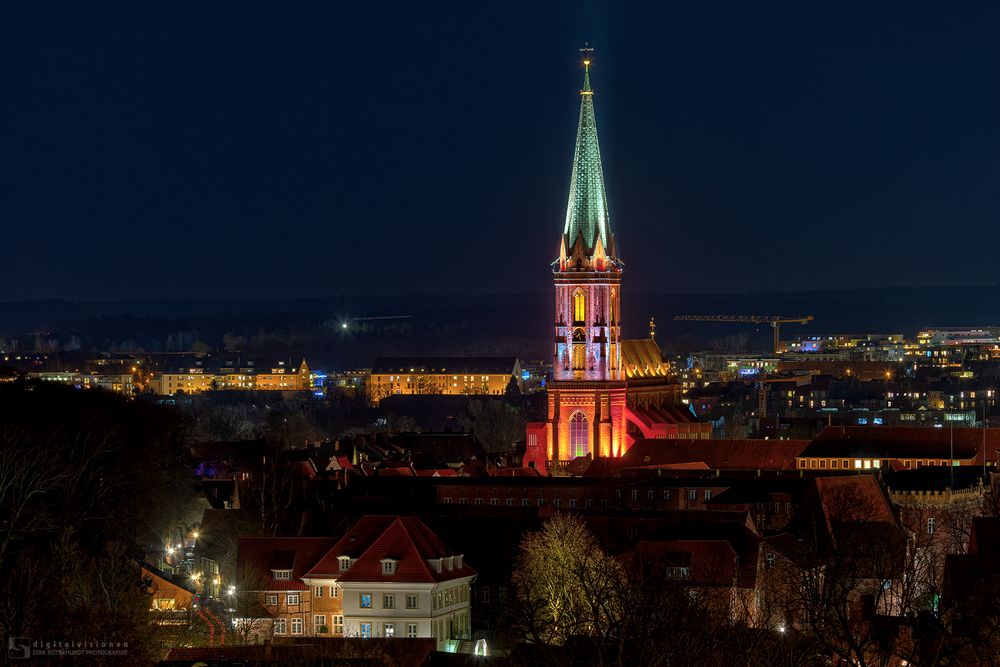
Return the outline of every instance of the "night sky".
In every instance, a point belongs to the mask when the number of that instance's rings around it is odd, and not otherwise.
[[[200,3],[79,3],[7,2],[0,4],[0,287],[0,301],[51,297],[101,299],[156,297],[283,298],[370,294],[548,291],[565,211],[582,73],[577,49],[587,40],[595,47],[592,79],[612,218],[629,290],[665,292],[775,290],[904,285],[996,284],[1000,279],[1000,3],[650,3],[402,3]]]

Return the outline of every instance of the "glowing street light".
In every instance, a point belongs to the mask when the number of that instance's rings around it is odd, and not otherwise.
[[[232,596],[235,595],[236,589],[235,585],[230,585],[227,591],[228,595]]]

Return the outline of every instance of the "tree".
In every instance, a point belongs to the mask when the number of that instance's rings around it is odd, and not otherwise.
[[[581,519],[572,515],[556,514],[545,523],[541,531],[529,534],[522,542],[517,556],[513,582],[518,601],[523,609],[521,617],[524,634],[534,641],[546,644],[563,645],[571,636],[582,635],[603,639],[617,636],[626,601],[623,596],[626,586],[624,570],[618,561],[606,555]]]
[[[515,443],[524,435],[525,423],[523,411],[519,405],[512,405],[505,400],[490,398],[470,400],[465,413],[458,417],[464,427],[474,433],[487,452],[494,453],[508,452],[514,449]]]

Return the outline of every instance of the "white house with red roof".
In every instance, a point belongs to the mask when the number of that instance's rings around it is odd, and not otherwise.
[[[416,517],[370,516],[362,518],[339,541],[329,538],[241,538],[239,560],[243,569],[264,573],[265,584],[255,587],[262,595],[263,606],[274,619],[275,635],[294,634],[318,636],[435,638],[439,651],[449,648],[449,642],[471,638],[471,586],[477,573]]]
[[[302,576],[307,585],[329,585],[333,581],[340,588],[343,611],[344,636],[436,638],[440,649],[445,648],[448,640],[470,639],[471,619],[470,592],[476,573],[464,560],[463,555],[453,552],[419,519],[415,517],[372,516],[361,519],[318,563]]]

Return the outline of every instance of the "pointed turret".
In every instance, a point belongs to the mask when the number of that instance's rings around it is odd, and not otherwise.
[[[589,73],[590,59],[583,60],[585,68],[583,87],[581,91],[581,107],[564,232],[564,242],[569,246],[574,245],[578,237],[582,235],[588,254],[592,253],[599,239],[604,250],[611,250],[610,257],[616,259],[611,234],[608,207],[600,153]]]

